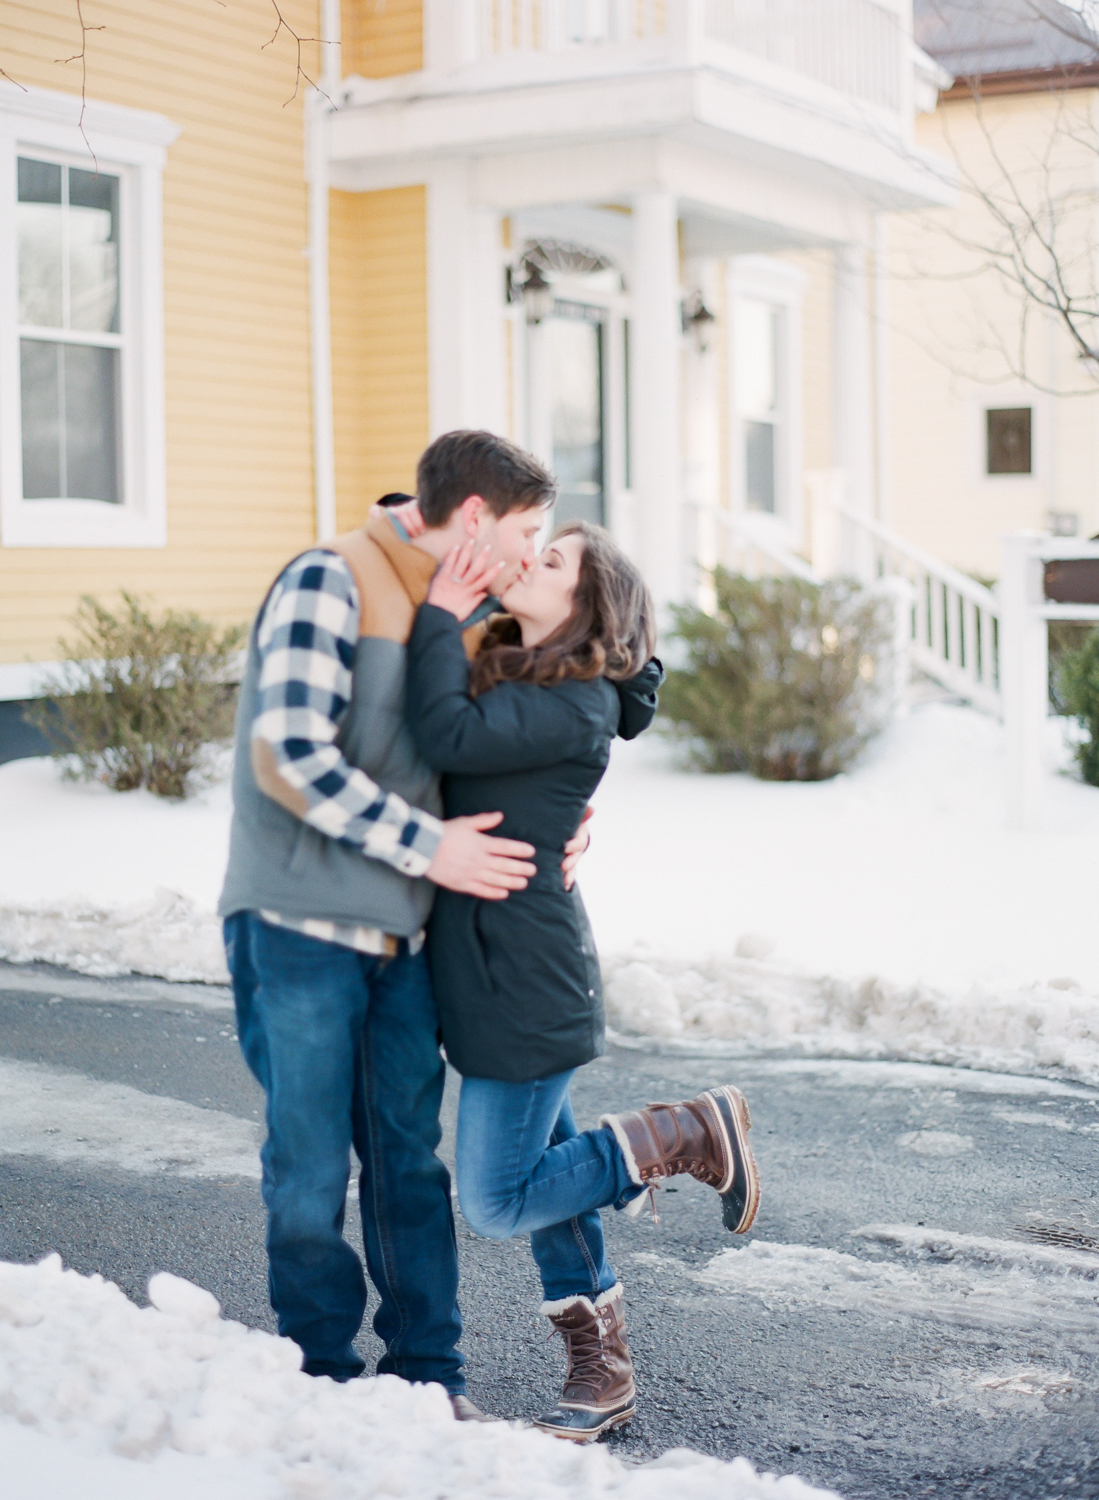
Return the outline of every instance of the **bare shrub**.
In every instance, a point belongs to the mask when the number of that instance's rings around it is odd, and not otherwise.
[[[689,756],[700,769],[713,772],[748,771],[762,779],[815,781],[829,778],[846,769],[886,720],[889,696],[883,686],[889,679],[890,609],[884,598],[844,579],[819,585],[790,577],[751,579],[717,568],[713,576],[717,610],[711,615],[694,606],[675,606],[673,636],[685,645],[685,666],[669,672],[660,696],[660,713],[687,745]]]
[[[170,610],[155,618],[137,596],[123,591],[121,608],[114,613],[94,597],[84,596],[74,617],[75,639],[61,642],[63,665],[48,679],[47,694],[25,714],[46,735],[67,773],[77,779],[97,780],[120,792],[144,787],[158,796],[181,800],[207,779],[211,768],[210,748],[231,739],[236,694],[231,673],[244,637],[243,626],[221,628],[195,614]]]

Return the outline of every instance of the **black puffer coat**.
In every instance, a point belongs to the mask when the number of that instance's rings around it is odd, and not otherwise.
[[[442,773],[446,817],[501,811],[505,819],[492,833],[534,844],[538,872],[524,889],[499,902],[438,890],[427,941],[447,1058],[462,1075],[522,1082],[580,1066],[602,1053],[604,1044],[603,1002],[597,955],[579,891],[566,892],[560,867],[566,842],[576,830],[588,800],[604,774],[615,734],[631,739],[652,723],[663,670],[655,659],[629,682],[567,680],[551,687],[503,682],[475,699],[468,692],[469,669],[459,625],[450,613],[428,604],[420,609],[408,646],[407,718],[421,756]]]

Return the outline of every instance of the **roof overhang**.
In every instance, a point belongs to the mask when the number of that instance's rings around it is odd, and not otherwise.
[[[534,80],[493,88],[464,86],[453,76],[409,75],[394,81],[350,81],[343,105],[328,116],[332,185],[361,190],[424,178],[433,160],[460,157],[473,160],[484,201],[535,202],[612,199],[657,183],[715,212],[744,213],[748,203],[776,203],[758,215],[761,225],[784,224],[790,213],[776,204],[795,188],[811,206],[823,198],[865,211],[902,211],[946,204],[953,196],[951,167],[945,160],[920,151],[902,137],[896,116],[807,83],[795,93],[777,87],[765,68],[740,77],[709,66],[656,66],[608,75]],[[804,229],[813,234],[812,209]]]

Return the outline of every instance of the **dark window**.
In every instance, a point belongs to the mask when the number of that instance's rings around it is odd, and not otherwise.
[[[1032,470],[1032,408],[990,409],[986,411],[986,472],[990,475],[1013,474],[1030,474]]]

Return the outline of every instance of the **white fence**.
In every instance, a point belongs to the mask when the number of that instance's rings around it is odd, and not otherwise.
[[[1038,532],[1019,532],[1004,537],[1001,576],[996,593],[927,553],[878,522],[854,511],[842,499],[840,475],[818,475],[812,491],[812,553],[815,570],[826,575],[849,571],[869,582],[886,578],[903,578],[912,592],[909,639],[911,663],[961,697],[1003,718],[1006,730],[1008,819],[1016,826],[1030,829],[1041,827],[1045,728],[1049,710],[1048,624],[1052,620],[1099,622],[1099,604],[1055,603],[1046,598],[1045,566],[1053,561],[1090,560],[1099,565],[1099,543],[1054,537]]]
[[[1099,567],[1099,543],[1052,537],[1038,532],[1019,532],[1004,538],[1004,565],[998,594],[1002,613],[1001,662],[1003,713],[1007,739],[1009,814],[1015,824],[1028,829],[1042,826],[1043,759],[1044,730],[1048,711],[1048,625],[1051,620],[1099,621],[1099,604],[1053,603],[1046,599],[1045,566],[1052,561],[1093,560]]]

